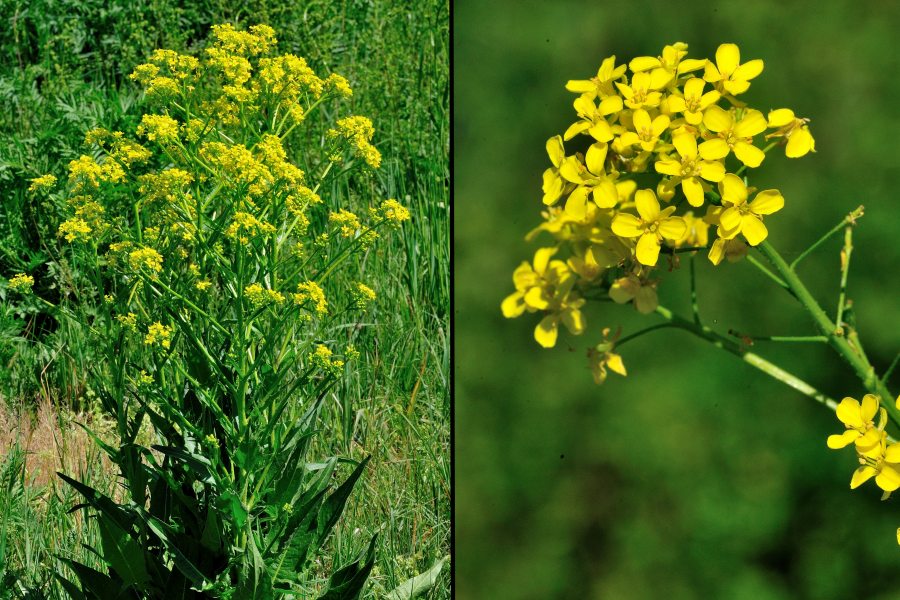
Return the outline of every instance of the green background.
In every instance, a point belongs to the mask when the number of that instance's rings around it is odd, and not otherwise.
[[[554,351],[541,350],[531,338],[537,315],[507,321],[498,306],[513,289],[510,273],[537,248],[521,239],[539,221],[542,170],[549,166],[543,144],[575,120],[565,80],[592,77],[603,58],[615,53],[623,63],[639,55],[657,55],[665,43],[688,42],[692,57],[712,57],[719,42],[738,42],[744,59],[764,58],[765,70],[742,98],[763,111],[786,106],[811,119],[818,152],[798,161],[773,152],[750,182],[782,190],[787,207],[768,221],[771,242],[790,260],[860,203],[867,211],[855,232],[850,287],[860,334],[873,363],[882,373],[900,347],[900,261],[898,205],[900,117],[899,7],[891,2],[739,3],[504,1],[455,3],[454,35],[456,430],[456,590],[460,598],[646,598],[827,599],[900,597],[900,551],[894,533],[900,522],[898,498],[883,502],[873,483],[851,493],[847,485],[856,460],[851,451],[828,451],[824,438],[842,428],[832,413],[780,383],[681,331],[662,330],[622,347],[629,375],[594,387],[583,354],[605,326],[623,325],[626,334],[657,320],[607,303],[588,312],[588,331],[581,337],[563,335]],[[813,335],[813,325],[790,298],[745,262],[716,269],[698,260],[698,287],[704,320],[724,333],[730,328],[756,335]],[[825,346],[758,343],[754,350],[805,379],[834,398],[864,393],[850,370]],[[832,315],[838,298],[840,235],[802,264],[801,276]],[[660,301],[683,314],[689,310],[687,272],[664,273]],[[900,375],[890,386],[900,392]]]

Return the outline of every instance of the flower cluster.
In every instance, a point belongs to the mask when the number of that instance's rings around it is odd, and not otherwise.
[[[543,221],[525,239],[548,233],[554,241],[537,250],[533,262],[520,265],[512,275],[516,291],[502,302],[502,313],[511,319],[529,311],[543,315],[534,335],[540,346],[554,347],[560,322],[575,336],[587,330],[582,308],[587,299],[609,299],[621,304],[630,303],[643,314],[656,310],[661,254],[670,270],[679,268],[678,253],[704,251],[713,264],[737,260],[769,236],[765,221],[785,206],[782,194],[776,189],[757,190],[748,180],[747,171],[758,168],[772,149],[782,144],[788,157],[797,158],[815,150],[807,119],[797,118],[790,109],[775,109],[766,115],[738,98],[764,70],[761,59],[743,60],[736,44],[721,44],[713,60],[688,58],[687,44],[677,43],[664,47],[660,55],[639,57],[627,64],[617,64],[614,56],[604,59],[594,78],[568,81],[566,89],[578,95],[573,103],[576,119],[563,134],[549,138],[546,147],[551,166],[543,173]],[[605,378],[607,367],[624,375],[624,366],[607,341],[589,350],[589,361],[598,382]]]
[[[34,284],[34,278],[29,275],[18,273],[8,280],[8,289],[14,291],[25,294],[26,293],[30,293]]]

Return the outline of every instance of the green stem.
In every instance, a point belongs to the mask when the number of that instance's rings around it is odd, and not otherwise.
[[[841,253],[841,271],[840,290],[835,322],[838,328],[843,328],[843,320],[846,303],[846,291],[850,260],[853,248],[852,243],[852,226],[847,226],[845,233],[845,243]]]
[[[795,269],[798,264],[811,253],[846,226],[855,223],[856,219],[862,216],[864,207],[860,206],[847,215],[844,219],[815,242],[790,263],[790,268]]]
[[[882,381],[877,377],[873,368],[863,353],[851,346],[844,334],[843,329],[839,329],[829,318],[797,275],[768,241],[764,241],[757,248],[767,259],[781,278],[785,281],[793,294],[809,314],[820,333],[826,337],[830,346],[850,365],[868,392],[880,397],[882,404],[894,422],[900,424],[900,411],[896,407],[894,399]]]
[[[713,345],[740,358],[755,368],[833,410],[837,409],[837,402],[817,390],[805,381],[777,366],[756,354],[748,351],[746,347],[716,332],[707,326],[699,325],[674,313],[665,307],[659,306],[655,311],[667,321],[661,325],[678,328],[688,332],[699,338],[709,342]]]

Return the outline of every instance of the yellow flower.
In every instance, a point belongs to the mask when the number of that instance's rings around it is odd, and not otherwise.
[[[740,65],[740,52],[737,45],[730,43],[719,45],[716,54],[716,63],[707,62],[704,77],[707,82],[714,83],[719,91],[733,95],[741,94],[749,88],[749,81],[755,78],[763,71],[764,63],[761,59],[755,59]]]
[[[178,141],[179,123],[167,115],[163,115],[145,114],[136,130],[137,135],[145,136],[150,141],[157,141],[164,144]]]
[[[354,305],[357,309],[364,310],[376,299],[376,291],[361,282],[357,282],[351,290],[351,294],[354,300]]]
[[[656,310],[658,303],[658,297],[656,289],[656,283],[641,279],[634,275],[630,275],[617,280],[610,286],[609,297],[618,304],[633,302],[636,310],[643,314],[649,314]]]
[[[280,304],[284,302],[285,298],[282,294],[274,290],[267,289],[258,283],[254,283],[245,287],[244,294],[253,306],[257,309],[270,304]]]
[[[731,239],[741,232],[750,245],[755,246],[767,238],[768,232],[760,217],[779,211],[784,205],[784,199],[778,190],[771,189],[762,191],[757,194],[752,202],[747,203],[748,189],[742,180],[734,174],[727,174],[719,185],[724,209],[719,216],[719,223],[718,234],[721,238]]]
[[[900,442],[887,445],[886,440],[887,434],[883,431],[877,430],[878,434],[878,441],[868,448],[857,447],[859,461],[861,466],[854,471],[850,485],[851,489],[855,489],[874,476],[876,485],[884,491],[886,496],[900,487]]]
[[[619,138],[621,144],[629,146],[639,144],[644,151],[651,152],[655,149],[660,137],[668,128],[670,121],[669,117],[665,115],[659,115],[652,120],[647,112],[642,109],[636,109],[632,116],[634,132],[629,131],[622,134]]]
[[[327,314],[327,301],[323,290],[318,284],[312,281],[298,283],[297,292],[293,294],[293,300],[297,305],[302,305],[309,301],[313,303],[314,308],[317,314],[322,315]]]
[[[607,379],[607,369],[616,373],[622,376],[627,376],[627,372],[621,356],[611,351],[611,344],[601,344],[594,348],[591,348],[588,352],[588,358],[589,364],[595,384],[601,384]],[[610,349],[603,350],[607,345]]]
[[[340,227],[341,236],[347,238],[352,238],[361,227],[361,224],[358,217],[353,212],[341,209],[336,212],[329,213],[329,222]]]
[[[121,314],[116,316],[116,320],[125,327],[132,330],[135,330],[137,325],[137,317],[135,313],[130,312],[126,314]]]
[[[697,141],[692,133],[684,132],[673,136],[673,143],[678,154],[678,160],[670,159],[665,159],[655,162],[655,168],[657,172],[679,178],[682,189],[689,203],[695,207],[701,206],[704,200],[703,189],[700,178],[713,182],[720,182],[725,175],[725,169],[723,163],[716,161],[702,160],[698,153]]]
[[[158,344],[164,348],[168,349],[171,344],[171,336],[174,328],[161,324],[159,321],[149,326],[147,335],[145,337],[144,341],[145,345],[149,345]]]
[[[667,85],[675,76],[694,71],[704,67],[708,61],[704,59],[684,59],[687,54],[688,45],[682,42],[676,42],[675,44],[667,45],[663,48],[661,56],[657,57],[644,56],[633,59],[629,64],[630,69],[636,73],[651,70],[651,76],[661,79],[665,76]]]
[[[609,96],[601,100],[598,106],[587,94],[576,99],[573,104],[580,120],[570,126],[563,135],[564,140],[569,141],[577,135],[586,131],[590,135],[598,142],[607,142],[613,139],[614,135],[611,126],[607,120],[607,116],[621,111],[623,106],[622,99],[618,96]]]
[[[615,66],[616,56],[610,56],[602,61],[601,65],[598,70],[596,77],[586,80],[569,80],[565,86],[568,91],[577,93],[587,96],[590,101],[597,97],[603,98],[616,94],[613,83],[619,80],[625,75],[626,65]]]
[[[32,276],[20,273],[13,276],[8,282],[8,290],[16,291],[23,294],[30,293],[34,284],[34,280]]]
[[[386,199],[380,205],[379,210],[383,219],[397,228],[404,222],[410,220],[410,211],[395,199]]]
[[[693,211],[689,211],[682,216],[686,224],[685,233],[681,238],[675,242],[675,247],[706,247],[709,242],[709,235],[708,233],[709,225],[704,218],[694,216]]]
[[[87,241],[92,230],[85,220],[79,218],[73,218],[67,220],[60,225],[57,232],[58,237],[64,237],[68,242],[72,242],[76,240]]]
[[[624,105],[631,109],[646,108],[654,108],[659,106],[662,96],[660,91],[671,79],[670,75],[663,70],[654,70],[649,73],[645,72],[638,72],[633,75],[630,85],[619,82],[615,83],[624,99]]]
[[[852,442],[856,442],[858,446],[865,448],[870,447],[880,440],[880,432],[886,419],[886,411],[883,407],[879,410],[879,398],[872,394],[865,394],[862,403],[850,397],[845,397],[837,407],[836,414],[839,420],[844,424],[846,431],[839,435],[835,434],[828,437],[827,442],[828,447],[832,449],[841,449]],[[874,418],[879,412],[882,425],[876,428]]]
[[[543,174],[543,183],[542,187],[543,195],[543,203],[548,206],[556,203],[563,194],[572,188],[560,175],[559,169],[566,157],[562,137],[557,135],[549,139],[546,144],[546,149],[551,162],[553,166],[545,170]]]
[[[807,125],[809,119],[803,118],[796,118],[792,110],[784,108],[771,111],[768,115],[768,127],[777,129],[776,133],[767,134],[766,139],[774,137],[785,137],[787,141],[785,153],[788,158],[799,158],[810,152],[815,152],[815,141]]]
[[[638,190],[635,194],[635,204],[640,217],[624,213],[618,213],[612,222],[611,229],[618,236],[628,238],[639,237],[636,248],[636,257],[640,263],[649,266],[656,266],[661,244],[664,239],[675,241],[682,237],[686,229],[686,222],[680,217],[669,216],[677,209],[673,205],[661,211],[659,203],[654,192],[650,189]]]
[[[57,183],[57,178],[51,174],[47,174],[30,180],[31,184],[28,189],[29,192],[36,192],[52,188]]]
[[[588,148],[585,157],[585,165],[575,156],[567,157],[561,164],[559,171],[561,176],[567,181],[577,185],[567,199],[565,211],[577,219],[582,219],[585,215],[588,195],[592,196],[595,203],[601,208],[610,208],[616,205],[618,198],[618,193],[613,178],[605,174],[605,164],[608,148],[606,143],[595,143]]]
[[[700,144],[699,153],[706,160],[718,160],[723,159],[733,150],[736,157],[747,167],[755,168],[759,166],[765,157],[765,152],[753,145],[753,136],[760,134],[766,129],[766,120],[762,113],[754,109],[745,110],[740,120],[736,121],[732,112],[726,111],[718,106],[710,106],[703,117],[703,123],[711,132],[716,133],[715,137]]]
[[[724,258],[731,263],[737,262],[746,255],[748,251],[748,247],[745,242],[737,238],[727,239],[717,238],[713,243],[708,254],[709,261],[718,266]]]
[[[713,89],[703,94],[703,90],[706,82],[698,78],[691,78],[683,86],[683,96],[671,95],[666,98],[666,106],[670,112],[682,112],[687,123],[697,126],[703,120],[703,112],[718,101],[721,93]]]
[[[159,273],[162,269],[162,256],[154,248],[140,248],[129,253],[129,263],[132,269],[136,270],[145,267],[151,271]]]

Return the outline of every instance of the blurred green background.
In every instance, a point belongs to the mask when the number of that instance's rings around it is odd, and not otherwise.
[[[860,203],[867,211],[854,233],[855,249],[849,283],[860,334],[873,363],[883,372],[900,348],[900,220],[898,216],[900,100],[900,6],[892,2],[599,2],[513,0],[485,3],[469,1],[455,3],[454,28],[455,72],[456,589],[459,598],[626,598],[831,599],[900,597],[896,575],[900,557],[894,530],[900,525],[900,498],[883,502],[872,483],[852,492],[847,485],[856,460],[851,451],[828,451],[824,438],[841,427],[829,411],[737,360],[680,331],[662,330],[621,349],[630,375],[594,387],[584,357],[585,347],[599,340],[601,327],[622,324],[627,333],[656,320],[607,303],[588,314],[588,331],[582,337],[562,336],[554,351],[541,350],[531,339],[537,316],[504,321],[498,305],[512,290],[511,272],[537,248],[521,239],[539,221],[541,172],[549,165],[543,144],[575,120],[565,80],[592,77],[603,58],[615,53],[623,63],[639,55],[658,55],[664,43],[687,41],[693,57],[712,57],[719,42],[738,42],[744,59],[764,58],[765,70],[742,99],[763,111],[786,106],[811,119],[818,153],[796,161],[774,152],[751,179],[762,187],[779,187],[787,201],[786,209],[768,221],[773,244],[790,260]],[[705,259],[698,263],[698,286],[704,319],[724,333],[730,328],[756,335],[813,334],[812,325],[789,297],[744,262],[713,270]],[[836,398],[864,393],[851,371],[824,346],[757,343],[755,350]],[[840,235],[804,263],[800,274],[833,316],[839,282]],[[661,288],[661,303],[687,313],[687,270],[667,275]],[[900,377],[894,377],[890,388],[900,392]]]

